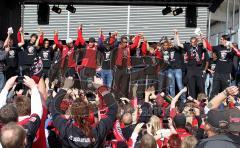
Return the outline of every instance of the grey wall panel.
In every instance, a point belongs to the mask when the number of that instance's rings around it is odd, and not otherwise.
[[[51,12],[52,5],[50,5],[50,10],[49,25],[38,25],[37,18],[37,5],[25,5],[25,7],[23,11],[24,13],[23,23],[24,31],[25,32],[29,33],[29,35],[33,33],[36,33],[38,28],[40,27],[45,33],[45,37],[50,38],[48,39],[53,39],[54,30],[57,29],[59,30],[59,39],[64,39],[64,41],[67,37],[67,14],[66,6],[62,5],[59,7],[62,8],[62,12],[60,15],[52,11]],[[26,37],[27,39],[27,36]]]
[[[107,36],[108,32],[118,31],[120,35],[127,33],[128,10],[128,6],[92,5],[74,5],[77,9],[75,14],[70,13],[69,30],[69,34],[71,38],[75,39],[77,36],[77,27],[82,23],[84,27],[83,34],[85,39],[88,39],[90,37],[98,37],[98,28],[101,27]],[[180,33],[181,41],[188,41],[190,37],[194,35],[195,28],[185,28],[185,13],[181,14],[178,16],[174,16],[171,14],[163,16],[161,11],[165,7],[155,6],[130,6],[130,24],[129,28],[130,34],[136,34],[143,31],[146,37],[150,41],[158,41],[161,36],[168,36],[173,37],[173,29],[178,29]],[[61,5],[62,10],[62,14],[57,14],[51,11],[50,14],[50,21],[49,25],[43,25],[39,26],[37,23],[37,5],[25,5],[24,14],[23,24],[25,32],[32,33],[36,32],[38,27],[41,27],[46,34],[45,36],[51,39],[53,38],[53,31],[58,28],[60,39],[67,39],[68,13],[65,5]],[[201,7],[198,10],[198,28],[199,26],[205,35],[207,31],[207,8]]]
[[[185,11],[181,14],[177,16],[172,16],[174,15],[170,14],[163,16],[162,13],[162,9],[166,8],[158,6],[156,7],[131,6],[130,25],[130,32],[131,34],[135,34],[142,31],[146,37],[149,41],[158,41],[161,36],[166,36],[173,37],[173,30],[175,29],[179,30],[180,34],[180,37],[182,41],[189,40],[190,36],[194,35],[194,32],[195,28],[186,28],[185,25]],[[206,34],[207,28],[207,8],[198,8],[198,27],[200,27],[203,33]]]
[[[78,8],[77,9],[76,14],[70,13],[70,36],[74,38],[74,40],[77,36],[76,29],[82,22],[83,26],[83,34],[85,39],[87,39],[90,37],[98,37],[98,29],[101,27],[105,35],[107,35],[109,31],[110,32],[117,31],[121,34],[125,34],[127,30],[127,15],[128,11],[127,6],[113,6],[93,5],[79,5],[74,7]]]

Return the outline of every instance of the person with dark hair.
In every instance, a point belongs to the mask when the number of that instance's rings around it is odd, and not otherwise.
[[[8,79],[13,76],[16,75],[17,75],[18,63],[18,55],[19,49],[16,45],[15,46],[13,41],[12,34],[14,32],[8,31],[8,33],[6,34],[8,34],[6,39],[5,40],[4,44],[4,48],[10,48],[6,58],[6,74],[5,72],[6,79]]]
[[[2,125],[6,124],[10,122],[18,122],[18,113],[16,107],[12,104],[8,104],[4,105],[4,106],[0,108],[0,124]]]
[[[130,45],[128,45],[128,37],[123,35],[121,38],[120,43],[116,50],[115,69],[114,84],[114,88],[116,92],[116,94],[119,98],[122,97],[128,97],[129,83],[129,78],[128,71],[130,70],[131,66],[130,50],[131,50],[135,49],[138,45],[139,41],[142,36],[142,34],[138,34],[135,38],[134,43]]]
[[[189,90],[189,95],[195,99],[198,93],[203,93],[204,91],[204,81],[203,74],[205,74],[208,66],[208,62],[207,61],[204,67],[204,63],[203,65],[205,59],[205,56],[208,55],[207,51],[204,45],[205,44],[199,43],[199,41],[196,37],[192,37],[190,40],[190,44],[187,43],[183,44],[180,43],[179,34],[176,30],[175,33],[175,37],[177,41],[178,46],[184,49],[187,55],[187,79]]]
[[[208,137],[207,139],[203,139],[197,144],[196,148],[205,148],[209,147],[226,148],[233,148],[240,147],[240,143],[239,140],[233,139],[228,135],[229,129],[229,124],[228,115],[226,111],[222,110],[213,109],[208,112],[205,122],[205,126],[204,129]]]
[[[23,66],[23,68],[24,74],[29,75],[30,75],[30,69],[33,63],[34,63],[34,59],[36,58],[37,54],[37,49],[35,44],[38,38],[37,34],[33,34],[30,36],[30,40],[26,42],[24,38],[24,34],[23,29],[24,28],[20,27],[17,35],[18,43],[18,47],[22,49],[21,50],[18,55],[19,62],[19,66]]]
[[[117,34],[117,32],[116,31],[113,35],[110,33],[108,38],[106,39],[103,34],[102,30],[100,30],[100,35],[98,41],[98,49],[101,53],[101,67],[99,73],[101,77],[103,80],[103,84],[109,87],[110,89],[112,86],[113,77],[114,59],[115,45]]]
[[[177,134],[172,134],[169,138],[168,143],[168,147],[171,148],[181,148],[181,144],[182,142],[181,137]]]
[[[233,57],[235,53],[239,58],[240,56],[240,52],[233,46],[231,42],[229,42],[230,39],[228,35],[222,35],[222,36],[220,39],[220,44],[217,46],[213,46],[213,52],[215,52],[217,56],[216,67],[213,79],[213,86],[212,90],[211,97],[212,98],[220,92],[226,88],[231,85],[231,76],[233,64]]]
[[[76,61],[77,57],[77,52],[79,44],[79,40],[80,36],[79,35],[81,31],[79,26],[78,31],[78,37],[74,44],[73,41],[71,38],[68,38],[66,41],[66,45],[64,45],[59,41],[58,36],[58,32],[59,31],[55,30],[54,35],[54,42],[56,45],[56,47],[60,49],[62,54],[61,55],[60,62],[61,64],[60,69],[61,67],[61,72],[63,76],[67,77],[71,76],[74,77],[76,73],[76,69],[77,63]]]
[[[176,82],[179,91],[184,88],[183,81],[182,69],[183,61],[183,51],[178,47],[173,46],[173,45],[169,40],[169,46],[167,52],[168,50],[169,55],[168,64],[168,82],[169,92],[172,97],[176,96],[175,95],[175,84]],[[184,102],[185,102],[186,96],[186,94],[183,94],[181,97],[181,101]]]
[[[102,96],[104,101],[108,108],[108,111],[105,118],[101,119],[94,129],[91,127],[90,110],[89,105],[79,100],[75,100],[72,105],[70,109],[71,110],[72,118],[68,119],[62,117],[60,109],[60,105],[69,88],[73,86],[74,83],[72,78],[67,78],[62,89],[58,93],[54,98],[49,100],[47,104],[49,112],[51,113],[53,124],[59,132],[59,136],[63,145],[62,146],[75,148],[80,147],[102,147],[104,143],[105,138],[107,134],[113,126],[116,119],[116,115],[118,110],[118,106],[113,94],[109,92],[109,90],[104,86],[98,88],[98,92],[100,96]]]
[[[36,45],[38,49],[39,47],[38,51],[38,55],[41,57],[43,65],[43,69],[42,73],[46,76],[45,77],[49,78],[49,75],[54,53],[53,46],[50,46],[50,42],[47,38],[43,39],[44,37],[44,32],[42,32],[39,28],[39,37],[36,42]]]
[[[79,28],[79,43],[81,46],[81,51],[84,52],[83,55],[82,63],[81,64],[82,68],[80,71],[80,75],[83,86],[81,87],[84,89],[89,89],[90,85],[87,85],[93,82],[94,77],[96,74],[96,70],[99,65],[101,64],[99,64],[98,51],[97,53],[98,46],[95,45],[96,42],[94,37],[90,37],[89,39],[89,43],[87,44],[83,37],[82,33],[83,27],[82,23]]]
[[[207,70],[207,73],[205,81],[205,93],[210,99],[211,91],[212,93],[213,82],[213,78],[216,68],[216,66],[217,56],[215,52],[212,52],[212,56],[209,60],[209,66]]]
[[[27,134],[23,127],[20,126],[13,122],[10,122],[2,127],[1,130],[0,140],[3,148],[25,148],[26,146],[26,138]]]
[[[180,136],[180,137],[182,141],[185,137],[190,136],[190,133],[188,133],[185,127],[186,125],[186,116],[183,114],[178,114],[173,118],[175,119],[173,119],[177,134]]]

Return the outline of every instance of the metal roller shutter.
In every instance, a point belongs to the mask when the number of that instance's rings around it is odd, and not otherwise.
[[[77,9],[75,14],[71,13],[70,14],[70,36],[76,38],[77,36],[76,28],[78,27],[80,23],[82,23],[84,28],[83,33],[85,39],[87,39],[90,37],[98,37],[98,29],[101,27],[103,30],[104,34],[108,35],[108,32],[118,31],[121,34],[125,34],[127,30],[127,15],[128,11],[127,6],[114,6],[94,5],[75,5],[76,9]]]
[[[23,17],[23,22],[24,32],[29,33],[29,37],[32,33],[36,33],[38,28],[40,27],[45,33],[45,37],[51,39],[53,39],[54,31],[56,29],[58,29],[59,33],[59,39],[64,39],[64,41],[67,37],[67,26],[68,20],[67,22],[68,17],[68,13],[65,5],[60,5],[61,10],[62,8],[62,12],[60,15],[56,13],[51,11],[52,5],[50,5],[50,10],[49,25],[38,25],[37,18],[37,11],[38,6],[36,5],[25,5],[25,7],[23,11],[22,12],[24,13]],[[26,37],[27,39],[27,36]]]
[[[172,16],[174,15],[170,14],[163,16],[162,13],[162,9],[166,8],[164,7],[155,7],[131,6],[130,19],[130,34],[135,34],[142,31],[146,37],[149,41],[159,41],[159,39],[163,36],[173,37],[173,30],[176,29],[180,32],[180,39],[183,41],[189,41],[189,39],[194,33],[195,28],[186,28],[185,25],[185,11],[184,9],[183,13],[177,16]],[[198,14],[197,23],[198,21],[197,27],[200,27],[203,33],[206,35],[207,29],[207,8],[200,7],[199,9],[198,7]]]
[[[103,28],[104,33],[108,35],[108,32],[118,31],[120,35],[125,34],[129,31],[129,34],[135,34],[139,32],[144,32],[145,36],[150,41],[159,41],[160,36],[173,36],[173,29],[178,29],[180,33],[181,41],[188,41],[190,37],[194,35],[194,28],[185,28],[185,11],[178,16],[174,16],[170,14],[164,17],[161,12],[164,7],[156,6],[130,6],[130,14],[128,11],[128,6],[90,5],[73,5],[77,9],[75,14],[69,13],[66,11],[66,5],[59,5],[62,9],[62,14],[57,14],[51,11],[50,16],[49,25],[38,25],[37,20],[37,5],[25,5],[25,9],[23,11],[23,24],[25,31],[30,34],[36,32],[38,27],[41,27],[44,32],[46,32],[45,37],[53,40],[53,31],[58,28],[60,39],[66,39],[68,32],[68,14],[69,14],[69,36],[74,39],[78,36],[76,30],[81,22],[84,26],[83,34],[85,39],[87,39],[90,37],[98,37],[98,29],[99,27]],[[199,26],[205,35],[207,31],[207,8],[199,7],[198,10],[198,28]],[[129,13],[129,27],[128,24],[128,15]],[[50,4],[50,9],[52,6]]]

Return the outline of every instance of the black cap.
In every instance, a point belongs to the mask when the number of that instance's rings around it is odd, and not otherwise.
[[[94,37],[90,37],[89,40],[89,42],[95,42],[95,38]]]
[[[174,117],[174,121],[176,128],[181,127],[185,127],[186,123],[186,116],[185,115],[181,113],[182,114],[178,114]]]
[[[236,108],[232,108],[234,109],[230,109],[226,112],[228,112],[229,122],[229,131],[234,132],[240,132],[240,110]]]
[[[223,110],[213,109],[214,110],[210,110],[207,115],[206,118],[206,122],[212,126],[212,127],[217,128],[222,128],[227,127],[228,123],[228,119],[227,112]]]

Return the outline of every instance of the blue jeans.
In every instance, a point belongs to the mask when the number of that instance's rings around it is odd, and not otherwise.
[[[5,83],[5,77],[3,73],[0,73],[0,92],[3,88]]]
[[[168,94],[168,90],[167,77],[167,70],[163,69],[165,70],[160,70],[158,74],[158,91],[160,92],[164,92]]]
[[[102,69],[101,72],[101,77],[103,80],[103,84],[109,87],[110,88],[111,88],[113,79],[113,75],[112,70],[106,70]]]
[[[169,69],[168,72],[168,80],[169,92],[172,97],[176,96],[175,95],[175,79],[179,90],[179,91],[184,88],[183,84],[182,71],[182,69]],[[184,101],[185,99],[185,95],[184,93],[181,97],[181,100]]]
[[[212,91],[213,81],[213,77],[210,76],[210,74],[207,74],[205,82],[205,93],[209,98],[210,96],[210,95]],[[208,93],[208,88],[209,88],[209,92]],[[210,86],[211,87],[209,87],[209,86]]]

